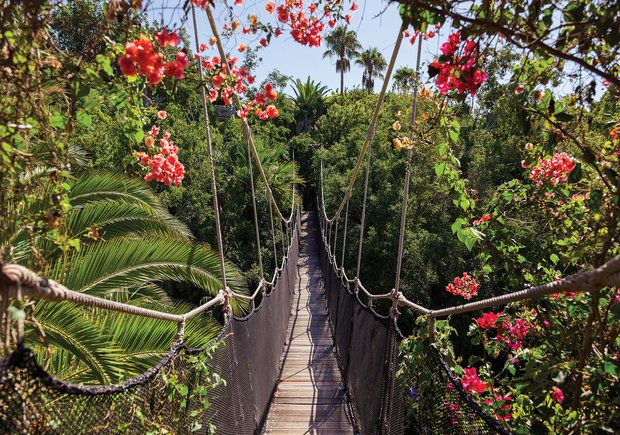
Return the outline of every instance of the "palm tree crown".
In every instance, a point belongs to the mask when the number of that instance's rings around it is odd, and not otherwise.
[[[358,50],[362,48],[356,37],[356,33],[353,31],[349,31],[346,26],[343,25],[336,28],[331,34],[327,35],[324,39],[326,41],[328,48],[323,54],[323,58],[327,57],[336,58],[336,71],[341,73],[341,94],[343,94],[344,80],[344,72],[345,72],[350,70],[350,63],[349,59],[358,55]]]
[[[296,133],[306,132],[310,131],[314,123],[325,111],[325,105],[324,98],[328,92],[328,88],[320,83],[316,83],[308,77],[305,83],[298,79],[294,83],[294,90],[295,95],[291,99],[295,107]]]
[[[382,71],[386,68],[387,64],[386,60],[378,49],[373,47],[366,50],[359,55],[356,61],[356,63],[364,67],[364,70],[362,78],[362,84],[367,90],[370,95],[374,87],[374,77],[380,76],[379,77],[383,78]]]
[[[415,74],[414,69],[404,66],[395,71],[394,76],[394,89],[400,91],[398,92],[407,93],[409,89],[411,89],[415,81]]]

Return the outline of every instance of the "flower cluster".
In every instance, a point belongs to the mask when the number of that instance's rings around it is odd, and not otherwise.
[[[483,215],[480,219],[476,220],[473,221],[473,225],[479,225],[491,219],[493,217],[489,214],[483,214]]]
[[[523,346],[523,341],[528,333],[537,328],[525,319],[518,318],[513,321],[503,312],[498,313],[486,312],[483,316],[476,319],[477,326],[482,329],[489,328],[493,328],[498,330],[495,340],[499,343],[504,343],[512,351],[520,350]]]
[[[480,328],[487,328],[491,327],[496,328],[495,323],[500,316],[504,314],[503,312],[496,314],[492,312],[488,312],[483,314],[483,316],[476,319],[476,322]]]
[[[514,400],[509,396],[504,396],[500,395],[495,398],[497,400],[485,399],[484,403],[490,407],[494,411],[495,417],[499,420],[509,420],[513,418],[512,414],[509,412],[510,406],[507,402]]]
[[[480,86],[486,79],[486,73],[479,71],[476,64],[477,60],[478,44],[472,41],[465,40],[461,41],[459,32],[449,35],[449,41],[443,44],[441,48],[443,55],[440,56],[439,60],[430,64],[429,71],[431,77],[437,75],[436,84],[443,95],[447,95],[451,91],[457,90],[460,95],[468,91],[473,96]],[[465,44],[460,57],[457,53],[463,41]]]
[[[227,58],[230,69],[219,57],[215,56],[211,58],[205,58],[201,61],[203,66],[211,77],[211,82],[212,86],[209,92],[208,98],[212,103],[220,99],[227,105],[231,103],[231,98],[233,94],[240,95],[244,93],[250,84],[254,83],[254,77],[250,75],[247,68],[238,68],[234,65],[238,59],[231,57]],[[275,100],[278,94],[268,82],[264,87],[265,93],[258,92],[255,98],[242,106],[237,112],[238,116],[245,119],[251,112],[261,119],[273,118],[280,115],[275,105],[269,103],[269,101]]]
[[[487,387],[485,383],[478,378],[477,371],[475,367],[469,368],[471,369],[464,368],[464,373],[463,377],[462,384],[465,390],[469,393],[476,392],[481,393],[485,391]]]
[[[434,30],[430,30],[425,33],[420,32],[422,31],[417,30],[413,33],[413,37],[410,31],[408,30],[403,31],[403,35],[405,38],[409,38],[409,41],[412,46],[415,42],[418,36],[422,35],[424,40],[432,39],[432,38],[436,36],[436,31],[442,26],[439,24],[434,25]]]
[[[184,79],[184,70],[189,64],[185,51],[177,51],[175,61],[164,62],[163,55],[153,44],[150,38],[141,33],[139,39],[127,42],[125,46],[125,53],[118,60],[121,71],[125,76],[134,76],[138,75],[146,77],[150,85],[158,84],[164,76],[173,77],[180,79]],[[155,39],[160,47],[164,47],[168,45],[175,47],[180,43],[180,39],[175,32],[169,33],[166,28],[155,34]]]
[[[515,319],[514,324],[509,318],[505,318],[501,324],[501,328],[496,337],[497,342],[504,342],[511,351],[515,351],[521,349],[523,346],[523,341],[525,337],[535,326],[531,324],[527,321],[519,318]]]
[[[237,110],[237,115],[242,118],[246,118],[249,113],[253,110],[253,113],[260,119],[264,120],[270,118],[274,118],[279,116],[279,112],[275,105],[271,104],[267,104],[269,100],[275,100],[277,97],[277,92],[273,89],[271,84],[267,83],[264,87],[265,93],[258,92],[255,98],[251,100],[248,104],[243,104],[241,109]],[[265,109],[260,108],[266,105]]]
[[[276,12],[277,21],[289,25],[291,29],[290,33],[297,42],[303,45],[314,46],[320,46],[322,38],[321,32],[325,29],[324,23],[319,20],[319,18],[313,15],[317,8],[317,4],[311,3],[308,7],[307,14],[304,10],[304,6],[302,0],[287,0],[276,8],[273,1],[268,2],[265,9],[270,13]],[[331,4],[327,2],[324,6],[324,14],[329,17],[331,10]]]
[[[144,178],[147,182],[153,180],[164,183],[166,185],[173,183],[176,185],[180,184],[184,177],[185,173],[184,165],[177,159],[178,147],[170,140],[170,133],[167,131],[163,133],[159,142],[159,152],[156,151],[155,143],[156,139],[160,132],[160,128],[154,124],[145,139],[145,144],[147,148],[147,152],[136,152],[135,157],[144,165],[151,169]],[[157,114],[160,119],[165,119],[167,112],[161,111]]]
[[[464,272],[462,278],[457,276],[454,280],[454,283],[450,283],[445,290],[455,295],[460,295],[466,299],[470,299],[477,294],[478,284],[473,277],[468,274],[469,273]]]
[[[564,152],[560,153],[555,153],[552,158],[546,159],[544,160],[539,157],[539,163],[537,167],[532,168],[528,178],[536,182],[536,185],[541,185],[545,182],[550,182],[553,184],[558,184],[567,180],[569,174],[575,166],[575,161],[571,156]],[[522,161],[522,168],[530,168],[531,166]]]

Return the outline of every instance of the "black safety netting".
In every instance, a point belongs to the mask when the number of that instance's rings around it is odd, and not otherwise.
[[[424,389],[426,393],[432,391],[427,400],[421,400],[412,406],[408,404],[410,390],[402,386],[396,374],[402,359],[399,353],[399,344],[404,337],[389,316],[383,316],[364,304],[354,292],[350,291],[343,278],[338,275],[325,248],[325,240],[322,238],[321,265],[329,314],[338,356],[344,375],[346,384],[359,423],[361,434],[373,433],[396,434],[409,433],[432,434],[473,434],[510,433],[507,429],[483,410],[454,377],[443,359],[429,345],[429,353],[424,360],[426,367],[420,367],[420,372],[430,373],[430,379],[424,379],[432,387]]]
[[[211,345],[200,349],[190,349],[181,344],[175,345],[167,356],[149,372],[117,385],[94,387],[71,384],[58,380],[44,371],[37,363],[31,351],[23,348],[0,359],[0,433],[23,434],[112,433],[201,433],[208,433],[214,425],[217,434],[248,434],[261,432],[277,380],[279,360],[285,343],[299,250],[299,215],[297,215],[296,227],[284,269],[280,272],[275,287],[263,297],[260,305],[244,318],[233,318],[226,323],[214,343],[220,343],[213,353]],[[208,366],[209,378],[196,360],[196,356]],[[227,382],[211,387],[217,378],[216,374]],[[208,400],[209,406],[205,409],[203,398]]]

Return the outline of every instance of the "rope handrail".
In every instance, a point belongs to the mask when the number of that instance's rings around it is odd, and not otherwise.
[[[283,269],[290,255],[286,254],[282,260],[282,266],[276,266],[272,280],[261,279],[254,294],[250,296],[237,293],[228,288],[219,290],[214,298],[184,314],[173,314],[113,301],[72,290],[53,280],[37,274],[24,266],[12,263],[1,264],[0,273],[11,282],[19,286],[22,296],[26,296],[58,302],[64,301],[141,316],[181,323],[199,314],[212,306],[225,304],[227,294],[230,299],[254,300],[259,291],[267,285],[271,287],[275,286],[278,275]],[[12,293],[9,285],[6,295],[0,292],[0,300],[14,299],[18,296]],[[292,242],[298,234],[294,232]]]
[[[515,302],[544,296],[562,291],[585,292],[591,292],[599,290],[605,287],[620,287],[620,255],[605,264],[597,268],[570,275],[556,281],[514,292],[469,303],[438,309],[429,309],[409,300],[400,292],[393,291],[386,294],[370,294],[359,281],[357,285],[370,299],[382,299],[396,301],[399,306],[406,306],[432,319],[457,314],[504,305],[511,302]],[[334,261],[330,261],[335,271],[340,272],[340,276],[348,283],[356,283],[356,279],[349,279],[343,268],[338,268]],[[329,251],[323,227],[321,230],[323,242]]]
[[[135,315],[180,323],[197,315],[203,311],[215,305],[221,305],[225,301],[224,290],[220,290],[216,296],[206,303],[184,314],[173,314],[117,302],[71,290],[56,281],[38,275],[34,272],[23,266],[16,264],[9,263],[2,265],[2,274],[12,282],[20,286],[22,291],[22,295],[58,302],[65,301]],[[9,291],[7,295],[2,295],[2,298],[13,298]]]

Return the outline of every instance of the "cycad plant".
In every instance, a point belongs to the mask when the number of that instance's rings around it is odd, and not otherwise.
[[[203,290],[205,295],[215,295],[222,288],[219,258],[208,246],[194,242],[188,229],[179,221],[171,216],[144,182],[115,173],[104,172],[83,173],[74,178],[68,177],[66,181],[71,207],[58,221],[57,226],[70,238],[77,241],[71,249],[59,249],[55,243],[42,237],[30,242],[26,231],[17,231],[11,240],[2,242],[13,246],[13,260],[31,268],[35,263],[34,249],[47,261],[42,272],[72,290],[99,297],[167,312],[182,313],[192,308],[189,304],[172,301],[159,285],[164,282],[172,281],[189,283]],[[32,347],[43,365],[59,378],[76,382],[104,384],[117,382],[139,374],[154,366],[168,351],[176,333],[176,325],[169,322],[65,303],[39,301],[32,305],[31,321],[25,335],[26,343]],[[202,346],[215,337],[219,330],[217,322],[206,316],[190,321],[186,327],[186,345]],[[227,283],[233,290],[242,291],[241,276],[235,268],[227,265]],[[46,198],[46,182],[40,182],[41,198]],[[40,181],[46,178],[39,173]],[[238,312],[242,307],[233,306]]]
[[[386,60],[378,49],[373,47],[366,50],[359,54],[358,58],[356,60],[356,64],[361,65],[364,69],[362,77],[362,84],[367,90],[369,94],[374,90],[374,78],[379,77],[383,78],[382,71],[386,69],[387,64]]]
[[[295,95],[291,99],[295,108],[294,116],[296,121],[296,135],[305,132],[309,132],[316,121],[326,110],[324,98],[328,92],[328,88],[320,83],[316,83],[308,77],[305,83],[298,79],[295,80],[293,90]]]
[[[343,94],[344,84],[344,73],[350,70],[350,59],[358,55],[358,50],[362,48],[356,37],[356,33],[353,31],[349,31],[346,26],[343,25],[338,27],[330,34],[324,38],[328,48],[323,54],[323,58],[327,57],[336,58],[336,71],[341,73],[341,95]]]

